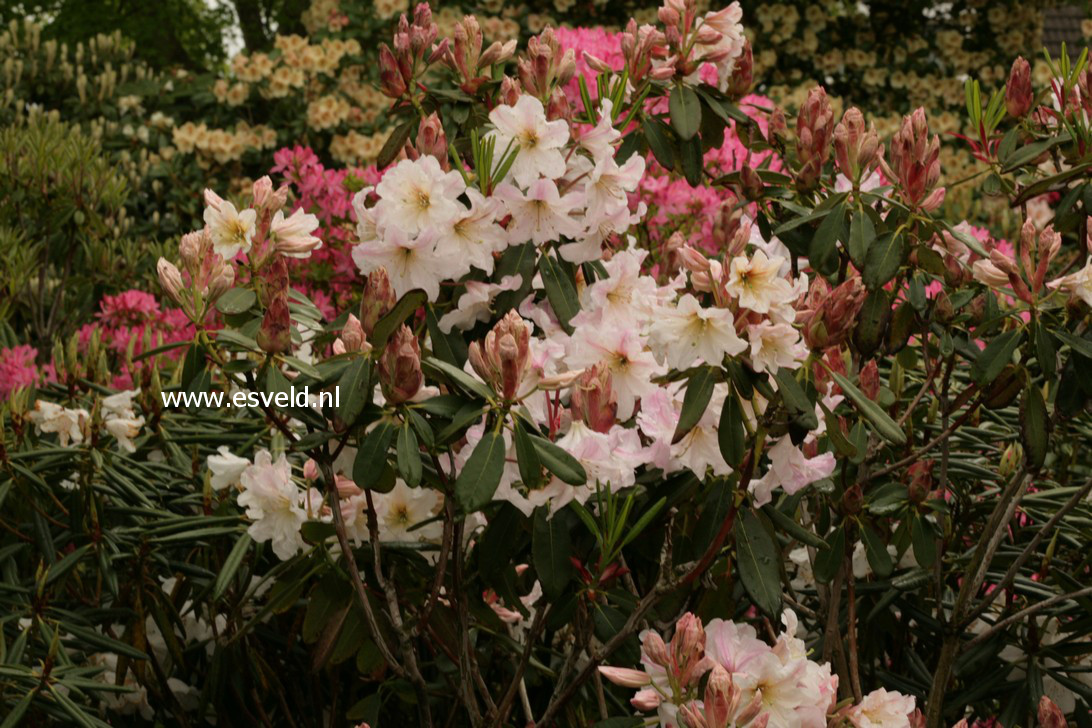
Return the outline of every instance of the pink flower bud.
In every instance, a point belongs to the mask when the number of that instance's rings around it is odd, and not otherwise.
[[[1029,62],[1021,56],[1013,62],[1005,91],[1006,108],[1010,116],[1017,119],[1023,118],[1030,110],[1034,100],[1034,96],[1031,84],[1031,71]]]
[[[879,372],[877,362],[873,359],[867,362],[861,369],[859,375],[859,386],[863,393],[870,399],[875,401],[878,395],[880,387]]]
[[[681,724],[685,728],[713,728],[709,724],[696,703],[690,702],[680,707],[678,714]]]
[[[398,404],[412,399],[421,388],[423,381],[421,367],[419,343],[409,327],[402,325],[388,341],[382,355],[379,360],[377,369],[381,386],[388,403]]]
[[[891,144],[891,167],[881,160],[884,175],[897,184],[901,196],[908,205],[930,211],[937,208],[944,201],[944,188],[937,188],[941,170],[939,158],[940,148],[939,136],[934,135],[930,140],[927,118],[924,109],[919,107],[911,115],[904,117],[900,130],[895,134]]]
[[[363,493],[362,489],[352,480],[338,473],[335,477],[336,487],[338,492],[339,498],[348,498],[358,496]]]
[[[661,702],[661,697],[655,689],[649,688],[640,691],[631,698],[631,703],[637,710],[644,711],[649,711],[656,710],[659,706]]]
[[[612,376],[608,367],[601,362],[586,370],[579,378],[572,388],[570,401],[573,414],[596,432],[607,433],[616,422],[617,403],[613,401]]]
[[[482,379],[489,383],[506,399],[514,399],[517,395],[524,375],[530,367],[529,334],[528,326],[515,310],[511,310],[494,327],[486,336],[483,342],[473,342],[469,349],[469,359],[472,366]]]
[[[264,176],[254,182],[252,189],[253,201],[253,208],[264,208],[273,198],[273,187],[272,182],[269,176]]]
[[[366,279],[360,309],[360,323],[366,335],[370,336],[377,322],[384,316],[391,311],[397,302],[397,297],[391,284],[385,268],[380,267],[369,273]]]
[[[548,120],[552,121],[560,119],[568,121],[572,118],[572,108],[567,95],[561,87],[555,88],[546,106],[546,113]]]
[[[667,647],[662,638],[658,633],[652,630],[646,630],[641,636],[642,650],[643,656],[648,659],[651,663],[664,667],[668,667],[670,663],[670,659],[667,652]]]
[[[502,78],[497,103],[512,106],[516,104],[522,93],[519,81],[506,75]]]
[[[610,73],[614,71],[609,64],[584,50],[583,55],[585,63],[594,71],[598,73]]]
[[[710,265],[709,260],[704,254],[688,245],[684,245],[679,248],[678,253],[683,266],[692,273],[707,272],[710,270]]]
[[[867,177],[878,164],[883,149],[873,123],[866,132],[864,118],[858,109],[854,107],[846,111],[841,121],[834,129],[834,139],[835,159],[840,172],[854,184],[858,184],[863,178]]]
[[[272,297],[257,335],[256,340],[260,348],[267,353],[276,354],[283,353],[291,350],[291,321],[286,294],[282,293]]]
[[[753,73],[754,66],[753,51],[749,38],[744,44],[742,55],[737,59],[731,75],[728,80],[726,92],[731,98],[741,98],[749,93],[753,85]]]
[[[177,303],[182,303],[181,291],[185,288],[180,272],[176,266],[161,256],[157,263],[157,271],[160,283],[167,294]]]
[[[1068,723],[1064,715],[1057,705],[1047,696],[1044,695],[1040,699],[1038,707],[1038,718],[1040,728],[1067,728]]]
[[[317,464],[314,459],[310,458],[304,463],[303,470],[304,479],[311,481],[315,480],[320,476],[320,471]]]
[[[356,316],[349,314],[348,318],[344,327],[338,340],[343,344],[345,351],[352,352],[357,352],[364,351],[368,344],[364,330]]]
[[[750,201],[756,201],[761,199],[764,195],[764,183],[757,171],[752,168],[749,164],[744,163],[740,170],[740,186],[743,197]]]
[[[220,262],[208,280],[208,286],[207,295],[210,302],[214,302],[227,291],[233,287],[235,280],[235,273],[234,268],[230,263],[224,262]]]
[[[706,718],[710,726],[720,727],[729,725],[734,716],[736,708],[740,698],[740,691],[733,683],[730,673],[722,666],[718,664],[713,667],[707,682],[704,698],[704,706]]]
[[[218,211],[224,200],[212,190],[208,188],[206,188],[203,193],[205,205],[207,207]]]
[[[424,118],[420,122],[415,146],[418,152],[423,155],[431,155],[439,161],[441,166],[444,170],[449,169],[448,142],[438,114],[434,112],[428,116]]]
[[[389,47],[385,44],[381,44],[379,50],[379,81],[380,89],[384,95],[394,99],[400,98],[405,94],[407,87],[397,60]]]
[[[188,269],[192,270],[200,266],[201,262],[204,257],[204,250],[211,247],[211,241],[207,241],[206,230],[202,230],[184,234],[181,239],[179,245],[179,253],[184,266]],[[206,241],[210,244],[206,245]]]
[[[814,188],[822,174],[822,168],[829,157],[834,124],[833,113],[825,91],[820,85],[811,89],[806,100],[797,117],[797,155],[802,165],[797,175],[797,182],[804,189]]]
[[[644,671],[626,668],[605,666],[599,666],[598,669],[601,674],[612,683],[623,687],[636,688],[643,687],[650,684],[651,680],[650,676]]]

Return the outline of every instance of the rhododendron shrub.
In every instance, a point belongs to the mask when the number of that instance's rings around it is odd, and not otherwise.
[[[1068,207],[1050,225],[1028,220],[1004,241],[937,214],[947,193],[928,116],[915,110],[889,141],[855,107],[837,115],[818,86],[795,118],[750,93],[753,60],[737,4],[709,12],[668,0],[652,25],[629,24],[600,55],[547,28],[526,44],[488,43],[471,15],[444,38],[423,4],[377,52],[381,87],[398,122],[374,170],[329,170],[302,146],[277,154],[283,187],[264,176],[239,197],[205,190],[203,218],[156,267],[164,296],[159,306],[135,292],[108,301],[86,344],[93,351],[123,340],[135,373],[122,384],[108,367],[82,365],[78,338],[55,354],[52,374],[29,372],[22,349],[4,361],[21,379],[6,407],[3,462],[5,604],[6,702],[18,716],[151,720],[374,725],[658,725],[682,728],[1012,725],[1088,719],[1088,459],[1091,262],[1087,259],[1085,61],[1061,63],[1050,107],[1017,80],[989,98],[969,85],[969,114],[982,133],[997,188],[1019,205],[1048,189],[1064,189]],[[170,309],[186,317],[153,341]]]

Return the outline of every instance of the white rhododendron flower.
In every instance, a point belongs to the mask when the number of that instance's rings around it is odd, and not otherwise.
[[[438,228],[451,223],[460,213],[460,207],[456,199],[466,189],[462,177],[456,172],[444,172],[435,158],[427,155],[415,160],[402,160],[384,175],[375,190],[379,198],[374,211],[378,225],[382,228],[395,227],[411,237],[426,228]]]
[[[204,212],[204,219],[212,238],[214,251],[226,260],[232,259],[240,252],[245,254],[250,251],[257,223],[257,212],[252,209],[237,210],[231,202],[222,199],[217,207],[207,206]]]
[[[245,508],[247,518],[252,521],[247,531],[256,542],[271,541],[274,553],[283,560],[290,558],[304,545],[300,531],[307,514],[303,507],[303,495],[292,479],[291,468],[284,453],[275,462],[267,449],[256,452],[253,463],[244,470],[240,477],[242,491],[238,497],[238,504]]]
[[[520,186],[527,187],[541,176],[550,179],[559,179],[565,172],[565,161],[560,149],[568,142],[570,134],[568,124],[563,120],[548,121],[541,101],[531,95],[522,95],[513,106],[499,105],[490,112],[489,118],[496,130],[489,135],[495,139],[494,157],[498,160],[502,158],[506,149],[519,150],[509,173]]]
[[[251,463],[244,458],[236,456],[230,452],[227,446],[220,446],[216,454],[207,457],[207,464],[211,473],[210,486],[213,490],[218,491],[228,488],[241,486],[241,475]]]
[[[713,365],[719,365],[725,356],[735,356],[747,349],[748,344],[737,335],[733,316],[730,310],[714,307],[704,308],[693,295],[687,293],[682,296],[674,309],[662,308],[650,329],[650,342],[672,368],[685,370],[698,359]]]
[[[737,256],[728,263],[730,276],[725,289],[729,294],[738,298],[739,306],[758,313],[766,313],[775,305],[788,302],[793,296],[793,287],[780,273],[785,260],[779,257],[768,258],[765,252],[758,250],[749,259],[745,256]]]

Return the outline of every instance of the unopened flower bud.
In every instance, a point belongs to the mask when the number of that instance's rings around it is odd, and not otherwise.
[[[754,63],[751,43],[749,39],[744,44],[742,55],[737,59],[731,75],[728,80],[726,93],[733,98],[741,98],[749,93],[753,85],[753,71]]]
[[[607,433],[616,422],[617,403],[613,401],[612,376],[609,369],[601,362],[585,371],[574,384],[571,393],[571,407],[574,416],[580,419],[592,429],[598,432]]]
[[[280,294],[272,297],[257,335],[256,340],[260,348],[267,353],[276,354],[287,352],[291,349],[291,322],[287,299],[285,294]]]
[[[678,250],[678,255],[683,266],[692,273],[707,272],[710,270],[710,261],[704,254],[688,245],[682,245]]]
[[[394,308],[397,302],[397,297],[385,269],[381,267],[370,272],[366,278],[360,310],[360,323],[366,335],[370,336],[377,322]]]
[[[658,633],[652,630],[648,630],[641,635],[642,651],[643,655],[651,662],[656,665],[668,668],[670,659],[667,652],[667,647],[662,638]]]
[[[678,714],[679,720],[683,728],[710,728],[709,724],[702,712],[694,702],[689,702],[680,707]]]
[[[1064,715],[1060,709],[1047,695],[1043,695],[1040,699],[1038,707],[1038,718],[1040,728],[1067,728],[1068,723]]]
[[[880,386],[880,382],[878,366],[875,359],[870,359],[861,369],[859,373],[859,387],[866,397],[874,401],[878,397]]]
[[[644,671],[626,668],[606,666],[598,666],[600,674],[614,684],[622,687],[635,688],[643,687],[650,684],[651,680],[650,675]]]
[[[930,138],[926,113],[920,106],[911,115],[903,117],[903,123],[891,142],[891,166],[881,160],[881,167],[888,179],[896,183],[903,199],[911,206],[930,212],[941,205],[945,197],[945,187],[937,187],[940,176],[940,145],[939,136],[935,135]]]
[[[203,257],[203,243],[205,236],[204,230],[187,233],[183,235],[179,244],[179,253],[184,266],[191,271],[199,266]]]
[[[229,263],[221,262],[213,275],[209,278],[207,296],[210,302],[214,302],[227,291],[231,289],[235,281],[235,272],[233,266]]]
[[[908,484],[908,494],[911,501],[915,503],[922,503],[933,489],[933,481],[932,472],[934,465],[934,461],[930,459],[916,461],[910,465],[907,470]]]
[[[383,393],[388,403],[397,404],[410,400],[417,394],[423,383],[419,344],[410,327],[402,325],[389,339],[378,363],[378,374]]]
[[[515,310],[511,310],[486,336],[483,342],[473,342],[469,349],[469,361],[476,372],[506,399],[514,399],[519,392],[519,388],[525,373],[530,367],[530,358],[529,343],[530,333],[527,325]]]
[[[1024,456],[1021,444],[1017,442],[1013,442],[1008,445],[1003,452],[998,467],[998,474],[1002,479],[1006,479],[1012,476],[1023,461]]]
[[[802,165],[797,175],[797,183],[803,189],[813,189],[821,176],[823,166],[829,157],[834,124],[833,113],[824,88],[816,85],[810,90],[807,98],[797,117],[797,155]]]
[[[167,294],[177,303],[182,303],[181,292],[184,288],[184,284],[180,272],[176,266],[161,256],[157,263],[157,271],[160,283]]]
[[[744,163],[740,171],[740,186],[743,197],[750,201],[759,201],[764,195],[765,186],[757,171],[753,169],[750,165]]]
[[[448,142],[438,114],[434,112],[420,121],[416,142],[416,150],[423,155],[431,155],[439,161],[441,166],[444,170],[449,169]]]
[[[345,352],[360,352],[370,348],[366,339],[366,335],[360,322],[355,315],[349,314],[348,318],[339,338],[337,341],[341,342]]]
[[[253,207],[259,209],[264,207],[273,199],[273,187],[271,178],[268,176],[264,176],[254,182],[252,189],[253,199]]]
[[[207,188],[203,192],[205,206],[218,211],[224,201],[214,190]]]
[[[560,88],[555,88],[545,108],[547,119],[551,121],[560,120],[570,121],[572,117],[572,108],[570,102],[566,93]]]
[[[390,98],[397,99],[402,97],[406,91],[407,87],[394,54],[386,44],[381,44],[379,50],[379,84],[381,92]]]
[[[1005,91],[1006,108],[1010,116],[1017,119],[1023,118],[1030,110],[1034,100],[1034,96],[1031,84],[1031,70],[1029,62],[1021,56],[1013,62]]]
[[[857,184],[871,173],[878,164],[883,148],[873,123],[866,131],[864,118],[860,111],[854,107],[846,111],[841,121],[834,129],[834,139],[835,159],[841,173],[853,183]]]

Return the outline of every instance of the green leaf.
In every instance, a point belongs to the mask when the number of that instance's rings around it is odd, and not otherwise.
[[[862,210],[857,210],[852,217],[848,245],[848,253],[855,266],[859,268],[863,268],[867,253],[876,236],[874,225],[869,215]]]
[[[411,487],[415,487],[420,484],[422,476],[422,464],[420,451],[416,435],[409,421],[407,419],[399,430],[396,449],[398,470],[406,484]]]
[[[82,627],[66,621],[61,626],[61,630],[83,642],[108,652],[138,660],[147,659],[147,654],[129,644],[111,638],[93,629]]]
[[[539,258],[539,268],[547,297],[561,327],[570,335],[573,331],[570,321],[580,310],[579,300],[574,284],[560,263],[544,252]]]
[[[252,540],[248,533],[244,532],[239,537],[225,561],[214,583],[211,597],[213,601],[219,600],[226,590],[249,550]]]
[[[545,596],[551,600],[556,600],[561,596],[568,584],[573,568],[570,561],[571,545],[568,521],[558,513],[550,519],[547,507],[540,507],[534,512],[532,538],[532,555],[533,563]]]
[[[691,140],[699,130],[701,121],[701,106],[699,97],[689,86],[680,83],[674,87],[670,93],[669,106],[671,125],[682,140]]]
[[[1092,341],[1076,336],[1064,330],[1060,329],[1052,332],[1057,339],[1064,344],[1068,345],[1071,349],[1085,358],[1092,359]]]
[[[704,164],[701,142],[697,136],[689,140],[680,142],[680,159],[684,177],[688,184],[695,187],[702,183],[702,175]]]
[[[666,125],[655,119],[649,118],[643,123],[642,128],[645,138],[657,161],[667,170],[675,170],[675,157]]]
[[[283,356],[284,361],[293,369],[299,373],[317,380],[322,380],[322,373],[313,365],[306,362],[296,357],[290,356]]]
[[[721,453],[727,463],[734,468],[738,468],[741,464],[746,452],[746,433],[744,421],[744,416],[739,399],[733,388],[725,399],[718,426],[718,442]]]
[[[689,380],[684,397],[679,420],[672,439],[673,444],[679,442],[700,420],[704,414],[715,388],[716,380],[714,370],[708,366],[704,366],[697,369]]]
[[[1030,382],[1025,390],[1021,405],[1020,413],[1021,437],[1027,465],[1031,472],[1037,472],[1044,464],[1049,447],[1049,436],[1050,422],[1041,388]]]
[[[829,374],[861,413],[868,419],[882,437],[892,444],[899,446],[906,444],[905,433],[891,417],[844,376],[827,368]]]
[[[382,169],[389,165],[403,149],[413,130],[419,125],[415,116],[395,128],[380,151],[376,161],[377,168]]]
[[[432,370],[426,373],[438,375],[468,393],[486,399],[494,398],[494,394],[488,386],[471,376],[461,369],[439,359],[429,357],[422,360],[423,369]]]
[[[584,485],[587,481],[587,475],[584,468],[575,457],[556,444],[542,437],[531,435],[529,437],[543,466],[563,481],[571,485]]]
[[[868,249],[865,258],[862,279],[868,289],[873,290],[880,288],[893,279],[902,265],[907,253],[905,240],[902,236],[891,233],[886,233],[876,239]]]
[[[816,548],[830,548],[828,543],[809,529],[799,523],[791,516],[783,512],[771,503],[762,507],[762,512],[772,521],[774,525],[780,528],[797,541]]]
[[[249,310],[256,302],[257,298],[255,294],[252,290],[244,288],[232,288],[225,292],[217,301],[215,305],[220,312],[227,315],[231,315],[243,313]]]
[[[384,419],[378,422],[365,436],[359,446],[353,465],[353,480],[360,488],[373,488],[378,483],[383,471],[387,466],[387,455],[390,445],[395,433],[395,425],[388,420]]]
[[[839,260],[837,245],[837,240],[844,235],[844,202],[838,204],[823,220],[813,236],[809,245],[808,254],[809,262],[814,269],[826,275],[830,275],[837,271]]]
[[[867,524],[862,524],[861,533],[866,552],[867,559],[874,573],[881,578],[889,577],[893,569],[893,561],[885,545],[879,535]]]
[[[388,313],[376,322],[370,338],[370,342],[375,350],[379,350],[383,348],[389,338],[402,323],[420,307],[427,302],[427,295],[422,289],[414,289],[406,293]]]
[[[462,507],[467,513],[479,510],[491,501],[500,481],[504,467],[506,446],[501,432],[486,432],[477,444],[464,466],[455,483],[455,496]]]
[[[996,379],[1006,365],[1010,363],[1013,354],[1020,345],[1023,338],[1023,331],[1018,329],[1002,333],[995,338],[978,354],[971,368],[971,374],[975,381],[981,384],[988,384]]]
[[[845,543],[846,539],[844,526],[838,526],[832,534],[826,538],[831,548],[819,550],[816,555],[813,569],[816,580],[822,583],[831,583],[845,556]]]
[[[368,387],[370,378],[370,360],[366,358],[357,358],[351,362],[342,375],[338,383],[338,395],[342,399],[338,411],[338,418],[347,426],[353,425],[359,417],[365,407],[372,399],[372,387]]]
[[[26,713],[32,701],[37,694],[37,690],[31,690],[24,695],[13,707],[8,704],[10,711],[0,726],[0,728],[14,728],[19,725],[22,718]]]
[[[743,586],[754,602],[768,617],[775,618],[780,614],[781,600],[780,565],[780,554],[776,544],[758,518],[750,509],[741,511],[735,526],[738,565]]]
[[[936,558],[936,548],[935,535],[931,526],[925,518],[920,516],[914,516],[911,528],[911,537],[915,559],[921,567],[928,568],[932,566]]]
[[[521,479],[524,484],[532,487],[542,482],[542,465],[535,448],[528,434],[518,419],[514,423],[513,434],[516,449],[518,466]]]

